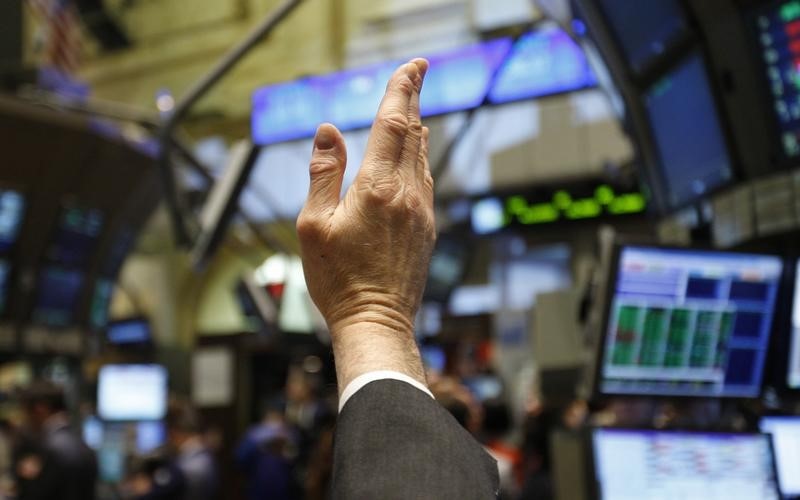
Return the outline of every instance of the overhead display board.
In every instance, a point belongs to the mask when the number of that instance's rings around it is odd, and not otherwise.
[[[509,38],[501,38],[472,44],[428,57],[430,66],[420,98],[421,116],[426,117],[474,109],[486,103],[498,104],[589,88],[595,85],[595,78],[580,48],[559,28],[545,26],[520,37],[516,42]],[[320,123],[331,122],[344,131],[366,128],[371,125],[389,79],[401,61],[392,60],[378,64],[266,86],[256,90],[253,96],[252,135],[254,144],[265,145],[311,137]]]

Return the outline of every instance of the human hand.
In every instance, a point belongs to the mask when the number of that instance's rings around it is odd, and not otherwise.
[[[369,367],[377,369],[397,369],[407,373],[412,363],[415,378],[424,380],[417,350],[413,343],[413,323],[425,285],[429,261],[435,242],[435,228],[433,206],[433,184],[428,161],[428,130],[422,126],[419,108],[419,95],[428,64],[424,59],[416,59],[398,68],[390,80],[370,135],[364,160],[355,181],[341,200],[340,195],[346,162],[346,147],[341,133],[332,125],[324,124],[318,129],[310,166],[311,183],[308,199],[297,221],[305,275],[310,295],[329,325],[338,365],[342,364],[339,355],[351,354],[356,345],[366,343],[372,346],[363,354],[375,362]],[[390,350],[401,358],[388,366],[382,356]],[[340,387],[345,383],[340,375]]]

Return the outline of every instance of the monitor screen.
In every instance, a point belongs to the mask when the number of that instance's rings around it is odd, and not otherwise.
[[[796,472],[800,470],[800,417],[795,416],[777,417],[763,417],[760,423],[761,431],[772,435],[772,441],[781,490],[784,498],[800,498],[800,475]]]
[[[489,99],[493,104],[498,104],[583,89],[595,85],[596,81],[582,49],[561,29],[553,27],[527,33],[516,41],[509,56],[503,64],[489,94]]]
[[[658,395],[716,397],[754,397],[759,394],[783,264],[779,257],[695,250],[629,246],[621,248],[616,262],[617,272],[611,281],[602,357],[599,365],[598,388],[602,394]]]
[[[760,7],[752,13],[750,23],[756,35],[756,49],[762,64],[763,78],[770,94],[770,108],[777,125],[783,152],[788,157],[800,157],[800,88],[797,83],[800,72],[798,65],[800,61],[800,5],[794,0],[773,0]]]
[[[429,265],[429,271],[424,296],[427,301],[446,303],[455,287],[460,284],[467,267],[470,250],[465,242],[455,238],[439,237]]]
[[[83,272],[55,267],[47,267],[41,272],[38,283],[37,296],[32,315],[33,320],[38,323],[50,326],[67,326],[72,322],[77,304],[83,287],[84,277]]]
[[[778,500],[780,496],[769,436],[764,434],[745,434],[699,433],[614,429],[593,429],[592,436],[594,475],[600,498],[605,500],[660,499],[697,499]]]
[[[133,319],[131,320],[117,321],[108,325],[107,332],[107,339],[110,344],[145,344],[151,342],[151,332],[149,322],[145,319]]]
[[[98,279],[95,286],[95,290],[92,299],[89,316],[90,326],[95,329],[102,329],[107,325],[108,319],[109,307],[114,288],[114,283],[107,279]]]
[[[85,267],[89,262],[103,227],[104,216],[99,210],[70,207],[63,210],[59,218],[58,225],[54,239],[46,255],[50,261],[69,267]]]
[[[167,441],[167,434],[166,425],[161,421],[145,421],[136,423],[136,451],[140,454],[147,454],[163,446]]]
[[[166,369],[159,365],[106,365],[100,369],[98,380],[98,389],[97,406],[99,416],[106,421],[135,421],[158,420],[162,419],[166,416],[168,390],[167,383],[168,377]]]
[[[732,180],[733,173],[726,143],[702,57],[695,53],[647,90],[644,96],[644,103],[650,122],[658,163],[658,185],[663,186],[661,193],[667,209],[678,208],[691,202]]]
[[[5,312],[6,305],[10,283],[10,279],[11,267],[8,261],[4,259],[0,259],[0,316]]]
[[[372,123],[385,91],[386,84],[398,65],[399,61],[388,61],[382,63],[265,87],[256,91],[253,96],[252,131],[254,144],[265,145],[313,136],[319,124],[326,121],[334,124],[343,131],[369,127]],[[511,48],[511,38],[502,38],[470,45],[428,57],[430,65],[420,99],[421,115],[429,116],[475,108],[483,103],[495,74]]]
[[[618,42],[628,64],[634,73],[641,73],[650,64],[688,33],[688,22],[678,0],[649,0],[645,2],[632,2],[628,0],[598,0],[599,6],[609,23],[613,35]]]
[[[22,222],[25,206],[25,200],[21,194],[12,190],[0,190],[0,252],[5,252],[16,242]]]
[[[787,384],[790,389],[800,389],[800,259],[796,264],[796,268],[791,325],[791,341],[789,359],[787,374]]]

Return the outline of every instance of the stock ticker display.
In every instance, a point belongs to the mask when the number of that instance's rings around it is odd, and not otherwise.
[[[782,1],[773,2],[753,13],[752,23],[757,33],[760,54],[773,103],[773,109],[780,133],[783,150],[788,157],[800,157],[800,0]]]
[[[544,27],[523,35],[515,42],[510,38],[501,38],[472,44],[429,56],[430,66],[420,98],[421,114],[425,117],[474,109],[487,102],[498,104],[587,88],[596,85],[596,80],[581,49],[560,28]],[[320,123],[329,121],[344,131],[370,127],[388,81],[400,61],[387,61],[378,64],[262,87],[253,94],[251,123],[253,142],[264,145],[311,137]]]
[[[756,397],[759,393],[783,265],[781,258],[771,256],[666,248],[626,247],[621,250],[610,304],[601,370],[600,392],[608,394],[720,397]]]

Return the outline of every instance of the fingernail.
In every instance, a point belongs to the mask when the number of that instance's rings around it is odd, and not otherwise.
[[[325,126],[320,126],[317,131],[314,143],[314,147],[319,150],[328,150],[333,148],[335,144],[335,140],[334,135],[330,128]]]

